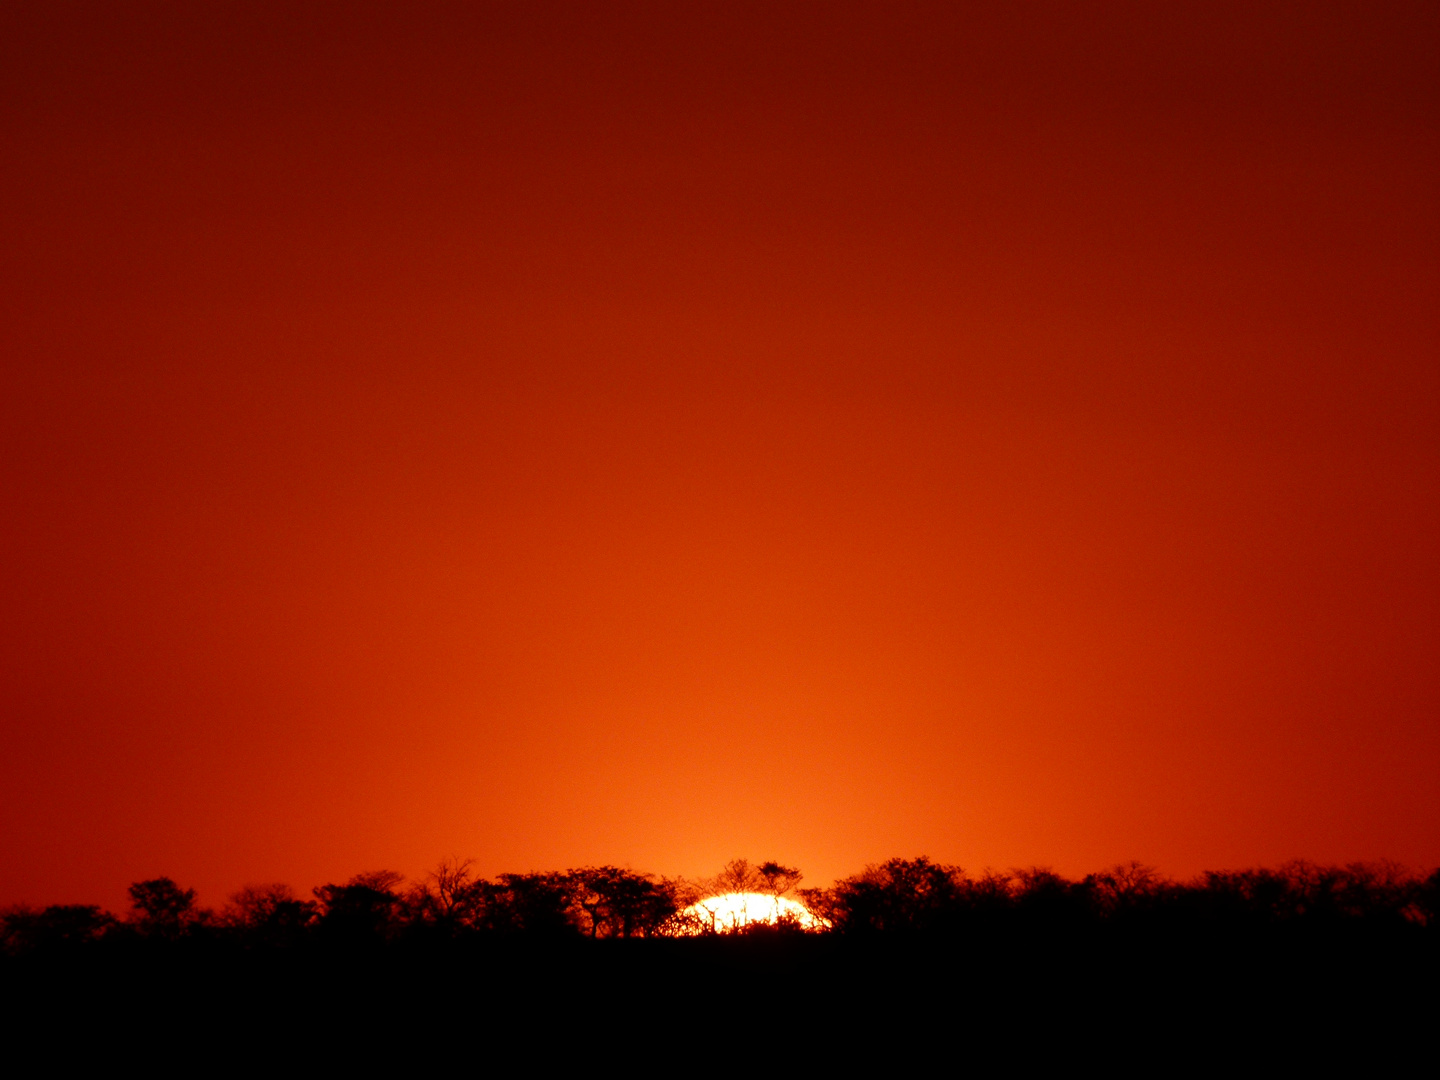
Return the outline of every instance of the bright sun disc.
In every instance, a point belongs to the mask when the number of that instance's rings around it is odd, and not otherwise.
[[[775,925],[783,921],[806,931],[820,930],[823,925],[810,911],[797,901],[751,892],[734,892],[706,898],[684,909],[678,917],[678,934],[725,933],[756,924]]]

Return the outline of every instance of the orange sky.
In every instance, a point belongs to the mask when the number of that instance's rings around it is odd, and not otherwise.
[[[925,854],[973,869],[1041,864],[1071,875],[1135,857],[1175,875],[1299,857],[1440,864],[1440,21],[1434,4],[1128,5],[723,4],[433,6],[7,4],[0,16],[0,602],[0,901],[121,903],[126,882],[168,873],[215,903],[245,882],[318,883],[385,866],[416,876],[447,855],[471,855],[485,874],[609,862],[674,874],[709,874],[735,854],[797,863],[815,885],[887,856]]]

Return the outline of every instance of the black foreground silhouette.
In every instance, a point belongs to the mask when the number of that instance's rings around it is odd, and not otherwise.
[[[1372,1067],[1423,1042],[1440,1006],[1440,871],[1418,876],[1388,863],[1329,867],[1297,862],[1280,868],[1212,873],[1181,884],[1136,863],[1071,881],[1042,868],[975,876],[922,858],[889,860],[825,889],[801,889],[795,868],[735,859],[713,880],[667,879],[610,866],[479,878],[466,862],[448,861],[418,883],[381,870],[317,888],[307,900],[282,884],[244,887],[219,912],[199,908],[195,893],[164,877],[130,886],[131,910],[121,917],[84,904],[9,909],[0,922],[0,1016],[20,1040],[63,1029],[69,1047],[147,1052],[195,1041],[256,1062],[289,1046],[309,1046],[312,1053],[415,1056],[428,1043],[442,1057],[463,1045],[552,1057],[590,1054],[599,1046],[658,1049],[681,1044],[721,1065],[730,1042],[839,1059],[861,1055],[911,1061],[926,1047],[967,1059],[1129,1052],[1155,1041],[1216,1063],[1254,1043],[1284,1055],[1360,1053]],[[821,922],[817,930],[788,919],[725,931],[685,910],[697,900],[730,891],[797,899]]]

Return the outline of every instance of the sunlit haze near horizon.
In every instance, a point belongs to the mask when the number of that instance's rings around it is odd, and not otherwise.
[[[471,857],[482,875],[605,864],[696,878],[738,856],[798,866],[815,886],[889,857],[922,855],[972,870],[1041,865],[1072,876],[1135,858],[1173,876],[1299,859],[1440,865],[1440,12],[1434,4],[16,4],[0,10],[0,603],[0,902],[123,904],[127,883],[168,874],[213,905],[247,882],[318,884],[385,867],[416,878],[447,857]]]

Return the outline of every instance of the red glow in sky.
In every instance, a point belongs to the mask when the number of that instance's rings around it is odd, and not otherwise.
[[[887,856],[925,854],[972,869],[1041,864],[1074,874],[1135,857],[1173,874],[1299,858],[1440,863],[1440,23],[1434,4],[725,4],[711,5],[9,4],[0,15],[0,480],[0,902],[119,901],[126,882],[168,873],[214,902],[247,881],[317,883],[384,866],[415,874],[456,853],[487,874],[608,862],[677,874],[709,873],[735,854],[799,865],[815,885]]]

